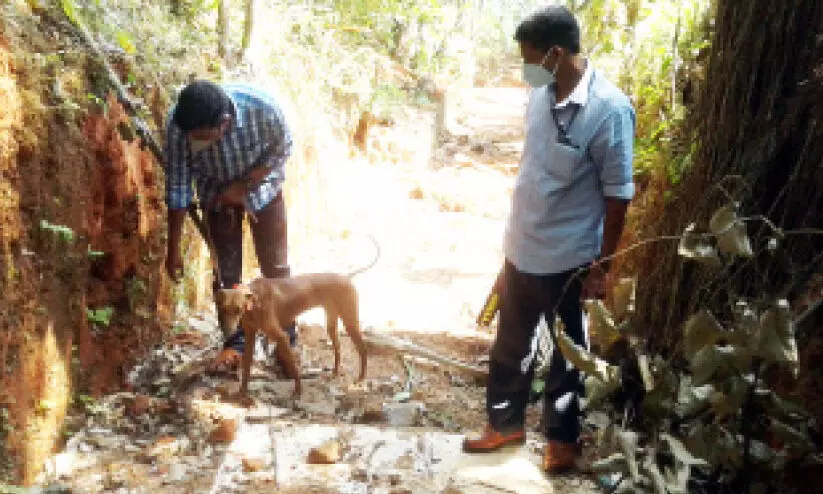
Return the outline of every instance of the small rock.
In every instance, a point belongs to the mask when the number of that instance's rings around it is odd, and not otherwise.
[[[383,412],[389,424],[394,427],[411,427],[418,423],[424,409],[422,404],[417,402],[407,402],[405,403],[388,403],[383,406]]]
[[[143,455],[143,459],[147,461],[152,461],[158,459],[168,459],[180,454],[186,447],[186,441],[170,436],[162,436],[150,446],[146,450]]]
[[[318,447],[311,449],[308,455],[307,462],[309,464],[333,464],[338,462],[341,458],[341,447],[339,441],[335,440],[330,440]]]
[[[284,408],[276,407],[259,406],[248,410],[245,417],[247,422],[252,423],[265,423],[272,419],[280,417],[288,413],[290,411]]]
[[[129,415],[133,417],[139,416],[148,413],[150,410],[152,405],[152,401],[151,397],[142,394],[136,396],[131,400],[126,403],[126,410]]]
[[[381,404],[373,403],[367,403],[364,407],[359,422],[363,424],[369,424],[382,423],[387,419]]]
[[[216,426],[209,435],[209,442],[219,444],[227,444],[234,441],[239,424],[237,418],[219,417],[214,419]]]
[[[369,482],[369,474],[366,468],[360,467],[355,469],[352,473],[352,480],[359,482]]]
[[[188,470],[186,465],[182,463],[175,463],[170,466],[168,471],[167,480],[174,483],[179,483],[185,481],[187,477],[187,472]]]
[[[388,479],[391,486],[396,486],[400,484],[402,480],[402,475],[398,472],[390,472],[388,475]]]
[[[260,458],[243,458],[242,461],[243,471],[246,473],[251,473],[258,472],[262,470],[266,467],[266,463],[264,459]]]

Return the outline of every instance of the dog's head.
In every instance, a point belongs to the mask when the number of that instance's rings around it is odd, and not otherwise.
[[[238,327],[240,320],[244,314],[255,306],[255,295],[248,286],[240,286],[232,289],[219,289],[216,295],[216,303],[219,310],[223,315],[225,324],[230,328],[234,329]]]

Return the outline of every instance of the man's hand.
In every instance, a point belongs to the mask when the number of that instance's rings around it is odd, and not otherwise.
[[[248,192],[246,188],[245,182],[239,180],[231,182],[216,198],[215,205],[216,207],[227,206],[242,206],[246,204],[246,196]]]
[[[583,300],[602,300],[605,296],[605,292],[607,273],[603,268],[595,263],[590,269],[583,283],[581,298]]]
[[[175,249],[168,252],[166,260],[166,269],[169,276],[175,283],[179,282],[182,277],[183,264],[179,249]]]

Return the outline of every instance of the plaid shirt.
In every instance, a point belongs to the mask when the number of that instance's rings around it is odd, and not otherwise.
[[[271,95],[257,88],[238,84],[228,84],[222,86],[233,102],[236,116],[223,136],[207,148],[193,154],[187,135],[169,117],[166,132],[166,203],[170,209],[186,209],[193,201],[193,191],[192,180],[196,182],[198,196],[203,205],[209,204],[216,199],[218,193],[231,181],[243,178],[270,143],[274,145],[274,150],[266,165],[272,170],[247,197],[251,209],[256,212],[270,203],[280,192],[285,176],[285,163],[291,153],[292,138],[281,109]]]

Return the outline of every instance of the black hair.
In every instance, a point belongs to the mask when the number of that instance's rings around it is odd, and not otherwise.
[[[533,13],[520,23],[516,30],[514,38],[517,42],[530,44],[535,48],[546,52],[554,46],[563,47],[573,54],[578,54],[580,50],[580,27],[573,13],[565,6],[552,5],[541,9]]]
[[[175,124],[184,132],[204,128],[214,128],[219,126],[226,115],[233,116],[234,110],[232,102],[228,95],[215,83],[204,80],[198,80],[189,84],[180,92],[172,119]]]

